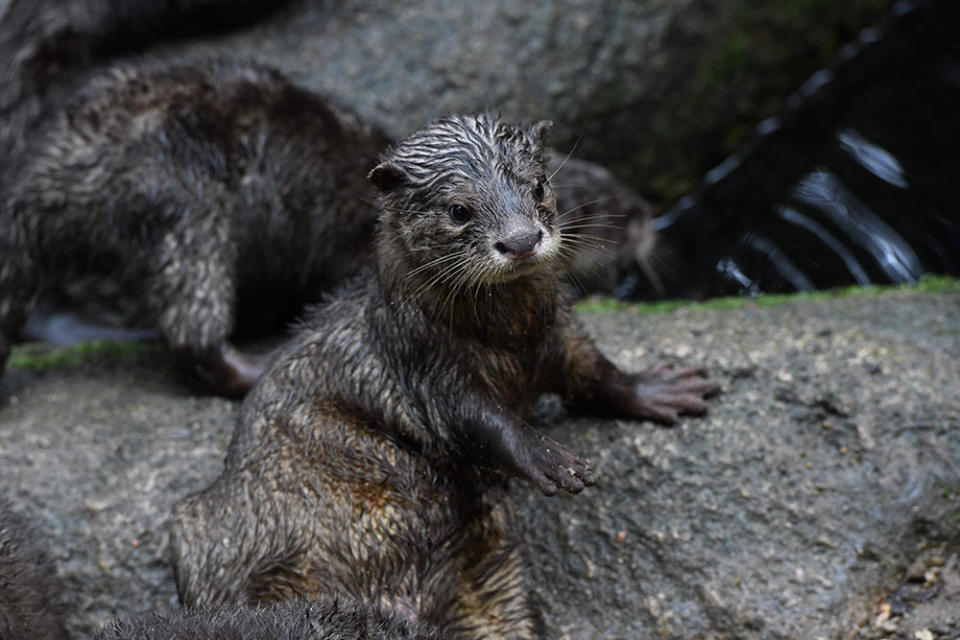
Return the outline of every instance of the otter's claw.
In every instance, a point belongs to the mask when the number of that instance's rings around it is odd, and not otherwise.
[[[520,474],[528,478],[546,495],[554,495],[561,489],[576,494],[596,482],[589,462],[559,443],[545,436],[537,434],[530,441],[523,458],[519,461],[518,470]]]
[[[673,424],[680,414],[688,414],[701,415],[707,411],[707,405],[703,399],[720,391],[720,384],[706,378],[706,370],[702,367],[694,366],[675,369],[671,363],[661,362],[647,371],[637,374],[635,378],[635,396],[631,408],[635,417],[651,419],[666,424]]]

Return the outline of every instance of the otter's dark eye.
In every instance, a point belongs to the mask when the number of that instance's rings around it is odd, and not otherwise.
[[[449,214],[452,220],[457,224],[466,224],[472,217],[472,213],[470,209],[461,205],[452,205],[449,209]]]
[[[542,202],[544,198],[545,194],[544,182],[541,180],[537,182],[534,192],[534,197],[537,202]]]

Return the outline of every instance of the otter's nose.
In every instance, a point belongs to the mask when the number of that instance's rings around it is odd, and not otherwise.
[[[500,253],[513,260],[517,260],[533,256],[537,251],[543,236],[542,230],[534,232],[517,234],[496,243],[494,246]]]

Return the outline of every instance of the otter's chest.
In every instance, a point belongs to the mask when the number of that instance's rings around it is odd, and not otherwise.
[[[530,406],[535,401],[542,380],[545,376],[544,368],[551,352],[549,336],[540,332],[534,333],[519,332],[501,337],[495,341],[472,341],[465,350],[472,369],[476,373],[493,396],[517,410]]]

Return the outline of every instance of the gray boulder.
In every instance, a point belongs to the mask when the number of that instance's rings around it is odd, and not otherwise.
[[[569,639],[722,636],[769,638],[839,637],[874,619],[882,591],[894,587],[924,547],[956,549],[960,532],[960,294],[913,291],[871,295],[714,311],[693,307],[653,316],[627,310],[583,315],[602,347],[622,366],[635,370],[661,358],[706,365],[725,388],[705,419],[688,418],[672,430],[637,422],[569,417],[548,428],[551,435],[587,455],[598,469],[599,484],[574,497],[546,498],[517,481],[512,495],[521,505],[538,594],[555,637]],[[115,619],[176,607],[175,589],[167,554],[167,521],[172,505],[187,493],[204,487],[218,475],[238,405],[225,399],[195,396],[173,379],[161,351],[149,347],[124,356],[113,351],[79,363],[33,371],[25,366],[44,363],[20,356],[0,383],[0,493],[35,514],[67,592],[67,623],[73,638],[83,638]]]
[[[258,25],[226,36],[168,44],[153,50],[158,55],[213,54],[257,59],[282,68],[308,87],[337,97],[403,135],[440,114],[496,108],[509,120],[554,119],[556,146],[609,167],[644,195],[668,202],[692,189],[703,173],[724,158],[762,119],[779,111],[785,97],[862,28],[878,18],[887,3],[876,0],[837,2],[780,1],[759,5],[748,0],[673,0],[580,2],[576,0],[490,1],[403,0],[396,2],[303,0]]]

